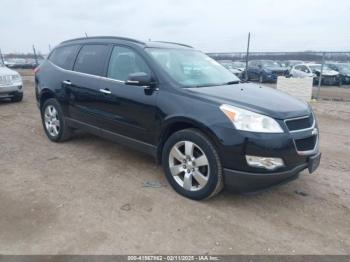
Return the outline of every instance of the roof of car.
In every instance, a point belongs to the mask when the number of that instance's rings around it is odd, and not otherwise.
[[[164,48],[193,48],[193,47],[185,44],[172,42],[160,41],[148,41],[146,42],[126,37],[112,36],[94,36],[92,37],[85,37],[72,39],[61,42],[61,44],[65,44],[76,43],[82,44],[91,42],[112,43],[125,42],[129,42],[147,47]]]

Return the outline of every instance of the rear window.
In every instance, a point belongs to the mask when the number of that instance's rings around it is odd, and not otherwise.
[[[69,70],[71,70],[73,66],[76,56],[77,53],[80,46],[76,45],[71,45],[73,46],[68,46],[56,48],[50,56],[49,59],[51,62],[60,67]]]
[[[109,47],[106,45],[85,45],[80,51],[77,58],[76,63],[75,61],[74,71],[100,76],[103,76],[105,69],[106,62],[109,51]]]

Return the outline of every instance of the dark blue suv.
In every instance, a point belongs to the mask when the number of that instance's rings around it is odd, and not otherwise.
[[[40,110],[44,130],[48,138],[55,143],[69,139],[76,128],[134,148],[153,156],[157,163],[162,163],[168,181],[177,192],[189,198],[198,200],[210,197],[220,192],[224,185],[230,189],[241,191],[254,191],[289,181],[298,177],[299,172],[308,168],[311,173],[317,168],[320,160],[319,139],[316,119],[309,105],[279,91],[250,83],[241,83],[236,76],[205,54],[186,45],[166,42],[146,42],[120,37],[90,37],[65,41],[55,48],[36,71],[35,78],[37,103]]]
[[[286,67],[282,67],[279,63],[271,60],[251,60],[248,64],[247,72],[248,80],[256,80],[260,82],[260,83],[267,82],[276,82],[278,76],[287,76],[288,74],[288,70]]]

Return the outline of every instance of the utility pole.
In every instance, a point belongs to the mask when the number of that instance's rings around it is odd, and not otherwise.
[[[245,63],[246,61],[245,70],[245,79],[247,82],[248,78],[248,74],[247,72],[248,64],[249,55],[250,39],[250,33],[249,31],[248,36],[247,48],[246,55],[246,59]]]
[[[0,58],[2,62],[2,64],[6,64],[4,62],[4,58],[1,50],[0,48]]]
[[[320,74],[318,84],[316,99],[319,100],[320,96],[320,90],[322,81],[322,77],[323,71],[325,60],[325,52],[323,52],[322,55],[322,61]]]
[[[34,45],[32,46],[35,60],[36,66],[38,65],[38,61],[35,47]]]

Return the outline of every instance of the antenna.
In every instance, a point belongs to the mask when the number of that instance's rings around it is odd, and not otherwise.
[[[85,37],[88,38],[88,36],[86,32],[85,33]]]

